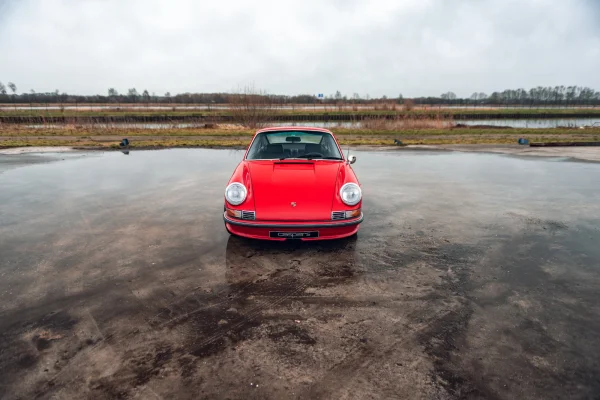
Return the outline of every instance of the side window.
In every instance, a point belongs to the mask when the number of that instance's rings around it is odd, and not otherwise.
[[[247,159],[260,159],[268,143],[264,135],[260,134],[260,135],[256,137],[248,153]]]
[[[322,144],[321,145],[324,152],[324,156],[331,157],[339,157],[339,153],[331,135],[328,134],[323,136]]]
[[[327,140],[323,140],[321,146],[322,151],[325,156],[328,156],[330,152],[329,148],[329,144]]]
[[[262,153],[265,151],[268,144],[268,142],[265,136],[263,135],[261,135],[259,143],[259,152]]]

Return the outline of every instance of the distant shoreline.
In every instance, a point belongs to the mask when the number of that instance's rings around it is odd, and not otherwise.
[[[472,144],[468,145],[413,145],[401,147],[397,146],[352,145],[350,151],[396,151],[419,152],[427,151],[450,152],[467,152],[488,153],[528,157],[554,157],[567,158],[579,161],[600,162],[600,147],[564,147],[542,148],[532,148],[527,146],[511,145]],[[100,147],[64,147],[42,146],[38,147],[26,147],[0,148],[0,155],[11,155],[45,153],[87,152],[106,151],[128,151],[132,152],[139,151],[178,149],[203,149],[226,150],[245,150],[245,147],[237,146],[182,146],[154,147],[135,147],[127,149],[123,149]]]

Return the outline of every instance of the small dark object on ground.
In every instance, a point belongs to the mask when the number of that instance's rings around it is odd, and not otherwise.
[[[394,139],[394,144],[397,145],[403,145],[402,141],[398,140],[399,139]]]
[[[119,144],[120,148],[129,147],[130,142],[129,141],[127,138],[124,138]]]
[[[526,145],[529,144],[529,140],[524,138],[519,138],[518,140],[518,144],[522,145]]]
[[[532,142],[531,144],[530,142],[530,147],[564,147],[585,146],[600,146],[600,142]]]
[[[213,123],[206,123],[204,126],[205,129],[215,129],[217,128],[217,124]]]

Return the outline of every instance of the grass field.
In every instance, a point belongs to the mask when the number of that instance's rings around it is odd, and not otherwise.
[[[131,147],[138,148],[186,147],[246,147],[255,131],[248,129],[169,129],[151,130],[139,129],[107,129],[90,127],[74,128],[32,129],[16,125],[4,125],[0,130],[0,147],[53,146],[67,146],[93,148],[117,148],[121,139],[127,137],[131,142]],[[332,130],[342,145],[394,145],[396,139],[405,144],[504,144],[516,143],[518,138],[523,137],[535,142],[600,141],[600,128],[578,129],[558,128],[536,129],[504,129],[474,128],[432,129],[378,130],[334,128]]]

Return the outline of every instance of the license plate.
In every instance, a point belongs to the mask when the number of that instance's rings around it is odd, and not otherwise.
[[[271,238],[276,238],[295,239],[310,238],[314,238],[319,237],[319,232],[317,231],[295,232],[286,232],[270,231],[269,233]]]

